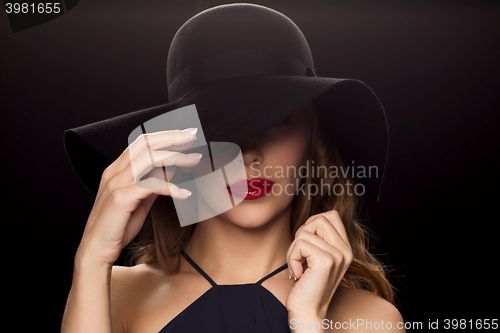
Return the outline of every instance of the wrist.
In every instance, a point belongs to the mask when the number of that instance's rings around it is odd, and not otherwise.
[[[101,260],[98,256],[93,256],[86,253],[82,251],[78,250],[75,256],[74,263],[74,274],[79,275],[87,272],[91,274],[96,274],[101,275],[100,272],[109,274],[111,271],[113,265],[105,260]]]
[[[97,242],[93,242],[86,240],[82,239],[80,244],[75,255],[75,265],[88,266],[100,266],[106,268],[111,268],[116,260],[117,260],[120,252],[113,251],[103,246]]]

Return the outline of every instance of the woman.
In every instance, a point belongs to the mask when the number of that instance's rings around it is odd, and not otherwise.
[[[328,167],[345,168],[340,155],[384,167],[387,151],[385,116],[371,90],[358,81],[319,78],[315,76],[308,46],[298,28],[284,15],[262,6],[240,4],[214,7],[195,16],[179,29],[171,45],[167,65],[170,102],[166,108],[144,110],[70,131],[65,136],[66,147],[73,166],[86,186],[97,196],[75,258],[74,277],[63,320],[62,332],[287,332],[324,332],[332,330],[403,331],[401,315],[392,304],[393,293],[382,266],[368,251],[365,232],[356,219],[358,197],[347,188],[354,182],[349,173],[330,173]],[[193,144],[202,129],[196,127],[141,134],[148,147],[140,149],[137,139],[116,157],[120,145],[109,138],[109,133],[125,133],[162,111],[175,109],[196,102],[206,138],[239,143],[249,188],[243,201],[227,211],[192,225],[180,227],[173,201],[196,197],[198,205],[210,205],[210,195],[196,195],[169,182],[168,187],[143,186],[134,176],[133,165],[152,166],[148,153]],[[149,179],[162,180],[165,168],[177,166],[197,178],[196,167],[201,162],[200,153],[175,153],[175,161],[149,172]],[[142,241],[135,253],[137,265],[130,267],[112,266],[123,249],[142,229]],[[380,179],[373,183],[371,179],[365,182],[369,191],[379,193]],[[270,186],[263,195],[251,196],[248,192]],[[220,123],[231,124],[230,131],[221,131]],[[293,172],[312,165],[316,167],[303,173]],[[260,184],[253,189],[252,182]]]

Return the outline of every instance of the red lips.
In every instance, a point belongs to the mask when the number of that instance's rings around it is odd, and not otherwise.
[[[227,186],[227,189],[230,195],[232,195],[235,197],[246,200],[253,200],[261,198],[269,194],[275,182],[271,181],[267,179],[259,178],[254,178],[250,179],[243,179],[239,181]]]

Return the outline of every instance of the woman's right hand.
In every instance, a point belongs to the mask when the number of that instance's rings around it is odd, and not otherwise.
[[[160,149],[185,148],[191,146],[196,137],[196,128],[191,128],[183,131],[177,130],[165,131],[142,135],[128,147],[124,151],[103,173],[93,207],[88,219],[76,256],[76,260],[87,262],[89,260],[95,263],[112,266],[119,256],[123,248],[138,234],[151,207],[158,195],[165,195],[177,199],[185,199],[191,194],[188,190],[180,189],[172,183],[166,184],[161,174],[159,178],[152,177],[140,182],[141,187],[136,182],[138,172],[144,175],[155,167],[165,166],[168,174],[167,179],[171,179],[175,165],[183,168],[190,168],[200,163],[201,154],[196,153],[186,154]],[[156,163],[152,164],[150,153],[152,155]]]

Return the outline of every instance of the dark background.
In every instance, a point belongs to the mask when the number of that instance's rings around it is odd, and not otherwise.
[[[500,96],[500,2],[491,1],[258,1],[291,17],[303,31],[313,52],[317,75],[322,76],[358,78],[368,84],[377,94],[385,108],[390,126],[390,151],[387,186],[381,202],[372,212],[370,226],[377,236],[376,251],[393,269],[391,279],[399,290],[400,308],[406,321],[421,321],[427,326],[428,320],[461,319],[498,318],[497,234],[500,220],[497,211]],[[3,256],[9,305],[20,318],[7,320],[25,331],[37,326],[42,332],[58,331],[71,281],[73,258],[94,198],[81,184],[66,158],[62,140],[66,129],[166,102],[166,58],[170,42],[177,29],[189,18],[203,9],[219,3],[215,1],[175,1],[87,0],[80,3],[69,12],[54,20],[13,34],[5,12],[0,13],[1,83],[0,89],[3,203]]]

